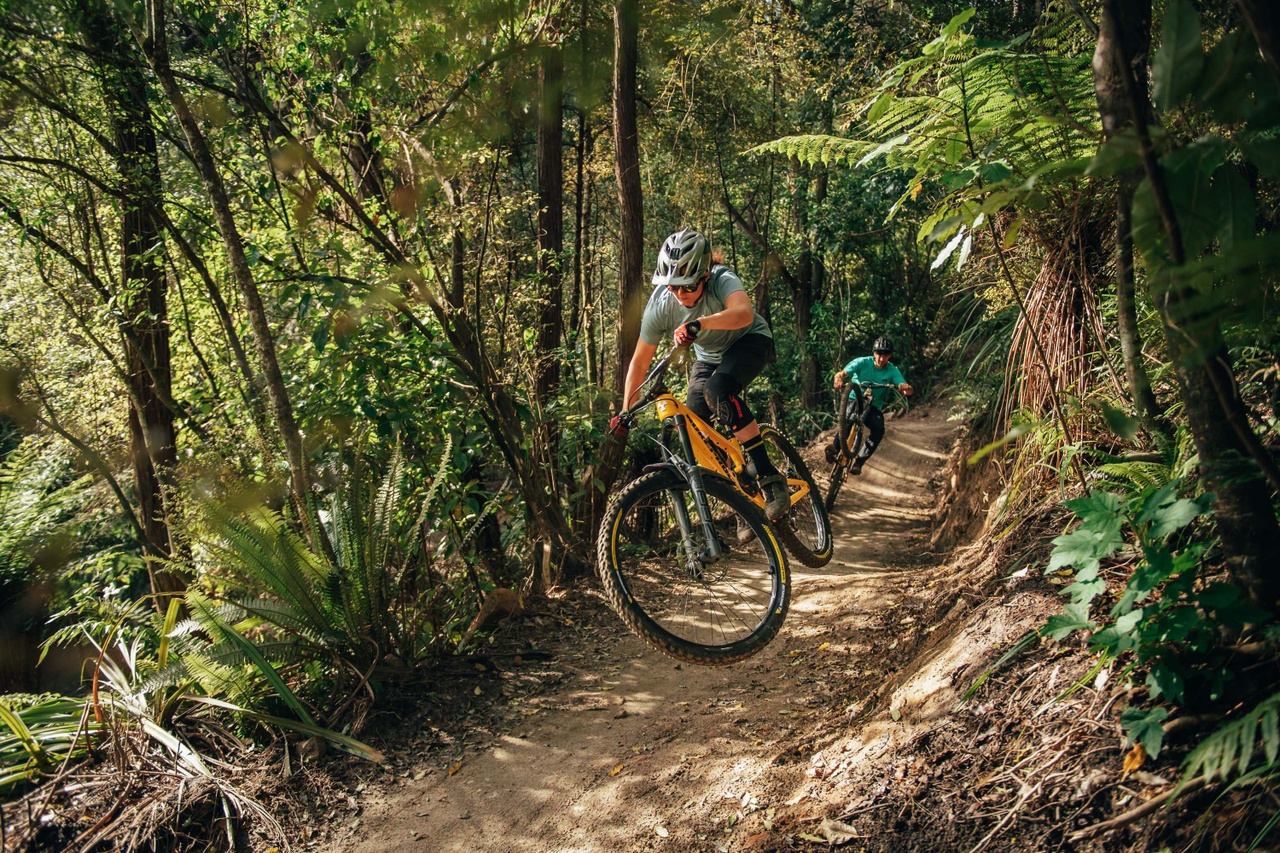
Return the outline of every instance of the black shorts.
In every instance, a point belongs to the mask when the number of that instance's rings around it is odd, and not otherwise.
[[[761,334],[748,334],[737,340],[723,353],[721,362],[717,364],[701,361],[695,361],[690,373],[686,405],[701,418],[709,422],[712,418],[712,403],[706,400],[706,385],[714,375],[722,379],[717,385],[726,386],[729,393],[735,396],[741,393],[763,370],[774,358],[774,343],[772,337]]]

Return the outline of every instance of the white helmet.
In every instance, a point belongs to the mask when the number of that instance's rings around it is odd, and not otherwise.
[[[694,229],[685,228],[670,235],[665,241],[659,253],[652,283],[656,285],[687,287],[695,284],[710,271],[711,255],[708,240]]]

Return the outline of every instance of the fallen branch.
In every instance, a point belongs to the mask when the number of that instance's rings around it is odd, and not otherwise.
[[[1099,834],[1129,825],[1158,810],[1176,796],[1196,791],[1205,786],[1205,780],[1202,775],[1180,787],[1176,785],[1164,793],[1116,817],[1084,828],[1072,834],[1069,838],[1072,842],[1085,840]]]

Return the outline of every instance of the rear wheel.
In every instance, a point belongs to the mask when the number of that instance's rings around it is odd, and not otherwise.
[[[674,657],[703,665],[724,665],[751,656],[764,647],[780,629],[789,604],[790,587],[786,559],[761,511],[726,479],[704,474],[704,486],[714,528],[723,554],[717,559],[706,559],[706,543],[690,486],[675,470],[663,469],[647,473],[626,485],[610,500],[597,542],[597,566],[606,595],[625,622],[650,645]]]
[[[793,500],[788,514],[774,525],[779,539],[791,554],[804,565],[815,568],[826,565],[833,555],[833,544],[828,517],[816,484],[804,461],[786,437],[769,425],[761,425],[761,437],[768,447],[771,460],[787,479],[793,496],[803,488],[804,496]]]

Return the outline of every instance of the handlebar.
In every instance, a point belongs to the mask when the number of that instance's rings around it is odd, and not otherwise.
[[[672,365],[682,365],[686,359],[689,347],[683,346],[674,348],[665,356],[653,365],[635,393],[640,399],[633,405],[629,405],[623,410],[633,415],[644,408],[658,397],[665,393],[669,390],[663,381],[667,371]]]

